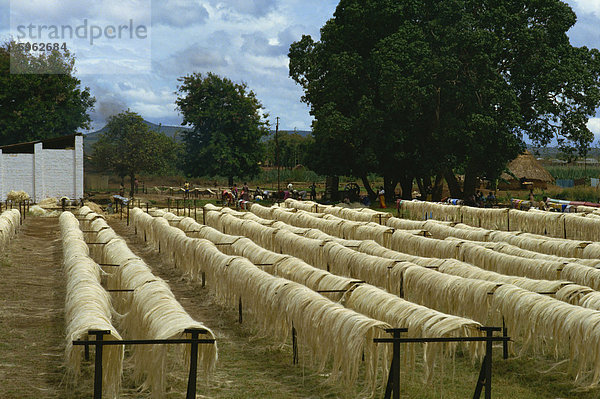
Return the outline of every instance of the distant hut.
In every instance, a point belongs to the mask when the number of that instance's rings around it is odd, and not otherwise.
[[[518,156],[517,158],[510,162],[507,168],[514,176],[504,172],[497,187],[502,190],[514,190],[533,187],[546,189],[548,185],[553,183],[554,179],[550,173],[535,159],[531,153],[525,150],[525,153]]]

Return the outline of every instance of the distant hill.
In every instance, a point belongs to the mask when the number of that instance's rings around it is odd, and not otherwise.
[[[534,147],[528,144],[527,148],[529,152],[537,158],[539,157],[544,158],[559,158],[561,154],[560,148],[556,147],[546,147],[542,148],[538,147]],[[596,157],[600,156],[600,149],[592,147],[589,151],[587,155],[589,157]]]
[[[187,130],[191,130],[191,128],[179,126],[172,126],[158,125],[144,120],[144,122],[150,129],[164,134],[177,140],[181,140],[181,133]],[[84,135],[84,153],[90,153],[94,144],[99,140],[99,136],[107,130],[106,126],[101,129],[97,131],[89,133]]]

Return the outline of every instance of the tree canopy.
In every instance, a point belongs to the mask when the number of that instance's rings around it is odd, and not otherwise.
[[[89,127],[90,118],[88,112],[93,106],[95,99],[91,96],[89,88],[81,88],[79,79],[74,76],[74,58],[67,52],[54,51],[37,54],[28,52],[13,41],[0,46],[0,145],[4,145],[52,138],[64,135],[74,134],[78,129]]]
[[[141,116],[128,110],[110,118],[106,127],[106,132],[101,135],[99,139],[94,145],[92,155],[93,163],[98,167],[112,171],[123,180],[126,176],[130,176],[131,188],[131,197],[133,195],[135,176],[141,172],[160,174],[172,172],[177,161],[180,145],[173,139],[165,135],[150,129]]]
[[[366,174],[371,171],[383,175],[387,193],[392,193],[397,181],[401,183],[403,197],[410,198],[414,177],[423,186],[430,185],[433,175],[438,185],[445,176],[453,196],[468,196],[474,192],[478,177],[497,178],[510,160],[523,151],[525,135],[536,144],[547,144],[554,139],[565,146],[572,145],[579,147],[594,139],[586,124],[600,103],[600,64],[597,49],[572,47],[566,34],[576,21],[575,13],[561,0],[508,0],[503,2],[471,0],[341,0],[333,16],[321,30],[320,42],[306,36],[290,46],[290,76],[305,89],[303,100],[309,104],[314,117],[313,132],[320,161],[312,165],[320,173],[352,174],[361,177],[367,187]],[[460,188],[455,175],[458,171],[465,174],[464,191]]]
[[[305,137],[293,131],[280,131],[278,134],[279,158],[279,166],[287,168],[293,168],[298,165],[308,165],[311,152],[313,140],[310,136]],[[274,133],[266,142],[266,159],[270,165],[276,165],[277,157]]]
[[[245,83],[238,84],[212,73],[205,74],[195,73],[190,75],[180,78],[179,94],[176,103],[184,118],[181,125],[191,125],[193,129],[185,132],[183,137],[186,147],[183,167],[187,174],[193,176],[227,176],[231,186],[235,177],[251,177],[259,173],[259,164],[263,159],[264,147],[261,142],[261,138],[268,134],[268,123],[264,121],[261,115],[262,106],[253,92],[249,91]]]

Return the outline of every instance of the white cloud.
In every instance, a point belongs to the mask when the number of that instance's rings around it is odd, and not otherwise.
[[[600,17],[600,1],[596,0],[571,0],[566,2],[570,3],[575,9],[585,13],[594,13]]]
[[[588,129],[593,132],[596,136],[600,135],[600,118],[596,117],[592,118],[590,118],[587,124]]]
[[[152,20],[154,25],[159,24],[163,24],[175,27],[184,27],[192,25],[200,25],[205,23],[209,16],[208,10],[196,0],[154,0],[152,3]]]

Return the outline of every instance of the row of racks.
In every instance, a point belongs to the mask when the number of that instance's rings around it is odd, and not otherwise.
[[[209,332],[204,329],[187,329],[183,332],[190,334],[191,338],[161,339],[140,339],[118,340],[104,340],[104,336],[108,335],[112,332],[108,330],[92,330],[88,331],[88,336],[88,340],[73,340],[73,346],[84,346],[84,354],[85,360],[90,361],[90,347],[94,347],[94,390],[93,399],[102,399],[103,373],[103,348],[106,346],[121,345],[163,345],[186,344],[191,345],[190,350],[190,357],[186,399],[196,399],[196,394],[198,359],[198,346],[202,344],[214,344],[217,340],[206,338],[201,338],[201,335],[205,335]],[[134,289],[106,289],[107,292],[126,292],[133,293]],[[99,263],[98,266],[103,267],[120,267],[120,264]],[[96,242],[87,242],[86,245],[105,245],[108,243]],[[96,233],[99,231],[86,230],[82,230],[83,233]],[[127,215],[129,215],[129,208],[127,208]],[[89,337],[95,338],[90,340]]]
[[[487,335],[480,337],[454,337],[418,338],[402,337],[402,333],[408,332],[408,328],[397,328],[385,330],[392,336],[388,338],[375,338],[374,343],[393,343],[393,355],[384,395],[384,399],[400,399],[400,362],[401,344],[408,343],[440,343],[463,342],[485,342],[486,346],[485,354],[477,381],[473,397],[474,399],[481,398],[481,393],[485,392],[485,399],[491,399],[492,361],[492,350],[494,342],[501,342],[503,350],[503,359],[508,359],[508,343],[511,339],[507,334],[507,329],[503,321],[503,327],[479,327]],[[292,364],[298,364],[298,351],[296,330],[292,324]],[[195,219],[197,220],[197,206],[181,207],[176,206],[177,214],[181,208],[190,218],[193,210]],[[241,325],[243,321],[243,302],[240,296],[238,304],[238,320]],[[319,290],[318,293],[344,292],[348,290]],[[205,273],[201,272],[202,288],[206,285]],[[201,207],[203,223],[206,215],[206,210]],[[261,264],[256,266],[261,267],[274,266],[271,264]],[[503,336],[494,336],[494,332],[501,332]],[[127,222],[129,225],[129,212],[127,208]],[[232,245],[226,242],[214,245]],[[149,213],[149,205],[146,203],[146,212]],[[365,281],[355,281],[354,284],[361,284]],[[186,234],[194,231],[185,231]],[[160,244],[158,249],[160,253]]]
[[[400,399],[400,364],[401,344],[410,343],[439,343],[462,342],[485,342],[486,350],[472,399],[481,399],[481,394],[485,391],[485,399],[492,399],[492,370],[493,342],[507,343],[511,337],[501,336],[493,336],[494,332],[498,332],[503,329],[496,327],[481,327],[482,331],[487,335],[483,337],[455,337],[433,338],[417,338],[401,337],[402,333],[409,332],[406,328],[389,329],[385,331],[391,334],[392,338],[375,338],[374,343],[392,343],[393,347],[391,364],[384,395],[384,399]],[[94,373],[94,399],[102,399],[102,376],[103,366],[102,361],[103,347],[109,345],[156,345],[191,344],[189,374],[187,388],[186,399],[196,399],[197,360],[198,356],[198,344],[214,344],[216,340],[200,338],[201,334],[206,334],[207,330],[197,329],[189,329],[184,332],[192,334],[190,339],[136,340],[103,340],[104,336],[110,334],[110,331],[98,330],[89,330],[88,335],[96,338],[92,340],[74,340],[73,345],[85,346],[85,359],[89,361],[89,347],[93,346],[95,350]],[[298,353],[296,333],[292,326],[293,354],[293,363],[298,364]],[[240,323],[242,322],[240,299]]]

